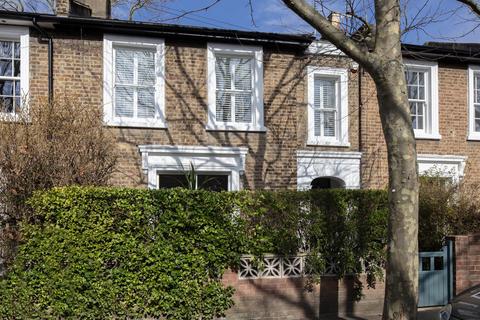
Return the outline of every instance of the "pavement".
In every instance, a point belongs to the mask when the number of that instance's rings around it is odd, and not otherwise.
[[[442,307],[431,307],[429,308],[420,308],[419,307],[417,320],[439,320],[439,312],[441,308]]]
[[[441,308],[442,307],[430,307],[428,308],[420,308],[418,309],[418,313],[417,320],[439,320],[439,312]],[[381,320],[383,316],[379,315],[373,315],[369,316],[345,316],[328,319],[331,320]]]

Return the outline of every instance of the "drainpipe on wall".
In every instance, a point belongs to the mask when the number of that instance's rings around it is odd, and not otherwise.
[[[363,153],[363,146],[362,127],[362,114],[363,110],[362,91],[362,86],[363,68],[359,65],[358,72],[358,97],[359,117],[359,151]]]
[[[32,21],[35,28],[41,35],[41,41],[47,41],[48,45],[48,99],[49,103],[52,103],[53,99],[53,38],[43,29],[39,26],[37,22],[35,16]]]
[[[362,88],[362,79],[364,71],[362,67],[360,65],[358,68],[358,105],[359,111],[358,126],[359,142],[358,140],[359,146],[359,150],[362,154],[362,160],[363,158],[363,132],[362,134],[363,128],[362,117],[363,113]],[[361,160],[360,165],[360,188],[363,188],[362,173],[364,164],[363,164]]]

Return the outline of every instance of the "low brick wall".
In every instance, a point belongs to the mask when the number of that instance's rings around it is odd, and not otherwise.
[[[342,316],[348,315],[355,316],[380,316],[383,308],[384,284],[378,283],[375,289],[369,288],[365,285],[362,292],[363,296],[360,301],[355,301],[354,280],[352,276],[339,281],[336,277],[328,276],[324,277],[319,284],[307,289],[307,281],[303,278],[256,279],[252,280],[240,280],[237,273],[227,272],[224,277],[224,283],[234,287],[236,291],[234,296],[235,306],[228,311],[226,319],[297,319],[337,319]],[[364,283],[366,279],[361,279]]]
[[[453,243],[454,266],[453,275],[453,281],[454,295],[458,294],[472,286],[480,283],[480,234],[475,235],[459,236],[453,236],[449,238]]]

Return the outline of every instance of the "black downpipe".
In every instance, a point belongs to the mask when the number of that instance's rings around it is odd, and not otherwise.
[[[363,153],[363,146],[362,127],[362,118],[363,110],[362,85],[363,69],[360,65],[358,68],[358,97],[359,117],[359,151]]]
[[[51,105],[53,98],[53,44],[53,38],[44,30],[39,26],[37,22],[35,17],[33,17],[33,21],[32,21],[35,28],[41,35],[41,41],[47,41],[48,45],[48,100]]]
[[[359,141],[359,151],[363,153],[363,123],[362,119],[363,113],[362,82],[362,78],[364,74],[364,70],[360,65],[358,68],[358,108],[359,116],[358,121],[359,121],[358,125]],[[360,176],[362,177],[363,172],[364,168],[363,167],[364,163],[360,163]],[[362,189],[363,188],[363,184],[362,179],[359,180],[361,180],[360,184]]]

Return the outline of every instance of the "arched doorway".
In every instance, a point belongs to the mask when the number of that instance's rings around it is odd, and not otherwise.
[[[344,189],[346,185],[345,183],[342,179],[334,177],[321,177],[314,179],[311,183],[311,189]]]

